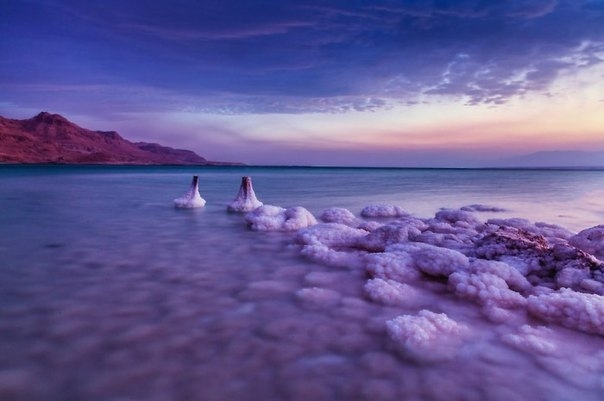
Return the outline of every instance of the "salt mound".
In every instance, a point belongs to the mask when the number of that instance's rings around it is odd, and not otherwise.
[[[393,245],[387,248],[388,251],[401,252],[409,254],[412,260],[412,265],[419,271],[430,276],[447,277],[454,272],[461,270],[467,270],[469,265],[469,260],[467,256],[455,250],[440,247],[424,243],[415,243],[412,242]]]
[[[459,226],[466,227],[472,227],[477,226],[482,224],[480,220],[475,216],[471,213],[463,210],[455,209],[444,209],[436,213],[435,220],[447,222],[451,224],[455,224]]]
[[[358,240],[357,247],[368,251],[384,251],[386,246],[398,243],[407,242],[410,236],[416,236],[420,235],[421,231],[426,229],[427,225],[421,220],[413,217],[407,217],[376,228],[368,235]]]
[[[193,176],[191,185],[189,189],[182,197],[174,199],[174,206],[177,208],[197,208],[205,206],[206,202],[199,194],[198,182],[199,180],[198,176]]]
[[[335,267],[354,267],[362,265],[362,257],[359,252],[351,251],[349,248],[355,244],[358,238],[367,235],[366,231],[354,228],[338,223],[321,223],[298,231],[295,239],[297,243],[302,245],[301,253],[313,260]]]
[[[261,231],[291,231],[317,224],[317,222],[313,215],[306,209],[302,207],[296,207],[285,209],[281,207],[269,205],[264,205],[248,213],[245,217],[246,222],[252,230]]]
[[[415,281],[420,278],[420,273],[415,269],[412,258],[408,253],[402,252],[385,252],[367,255],[365,259],[367,272],[370,276],[387,280],[394,280],[402,283],[406,283]]]
[[[517,333],[509,333],[502,336],[502,341],[507,344],[515,348],[528,353],[540,355],[552,355],[556,353],[557,349],[556,343],[552,340],[553,330],[543,326],[535,327],[528,325],[522,325]]]
[[[357,219],[354,214],[347,209],[343,208],[334,207],[324,210],[319,219],[326,223],[338,223],[343,224],[349,226],[357,226]]]
[[[569,243],[577,248],[595,256],[600,260],[604,260],[604,224],[583,230],[569,239]]]
[[[515,268],[506,263],[496,261],[492,261],[480,259],[475,259],[470,262],[469,272],[477,274],[482,273],[489,273],[499,277],[504,280],[509,287],[518,292],[528,291],[532,289],[532,286],[524,276]]]
[[[336,247],[340,248],[345,247],[351,247],[356,243],[358,238],[368,235],[367,232],[363,230],[353,228],[343,224],[335,223],[321,223],[310,227],[302,229],[296,234],[296,242],[305,245],[318,244],[322,244],[329,247]]]
[[[367,281],[364,287],[365,292],[370,299],[376,302],[386,305],[404,305],[418,296],[417,290],[409,285],[400,283],[393,280],[386,280],[379,278],[375,278]]]
[[[506,209],[494,206],[487,205],[481,204],[474,204],[466,206],[465,206],[460,209],[460,210],[464,211],[473,212],[503,212],[507,211]]]
[[[227,210],[231,212],[248,212],[253,210],[263,205],[263,203],[258,200],[253,189],[252,182],[250,177],[244,176],[242,179],[241,185],[237,196],[233,202],[228,205]]]
[[[528,298],[528,310],[530,314],[551,323],[559,324],[566,327],[583,331],[589,333],[604,335],[604,296],[576,292],[566,288],[564,288],[558,291],[548,294],[543,294],[537,296],[533,295]]]
[[[361,216],[370,218],[383,217],[401,217],[406,216],[410,213],[405,212],[403,209],[398,206],[394,205],[369,205],[362,209]]]
[[[449,276],[449,286],[453,289],[455,293],[461,297],[475,301],[482,305],[494,305],[505,308],[514,308],[526,305],[526,299],[520,294],[514,291],[510,290],[506,282],[501,278],[491,273],[482,272],[475,274],[470,274],[463,272],[455,272]]]
[[[426,310],[421,310],[417,316],[403,315],[386,322],[388,335],[394,342],[397,348],[403,355],[420,362],[435,362],[449,359],[455,356],[468,331],[467,327],[451,319],[444,313],[439,314]]]

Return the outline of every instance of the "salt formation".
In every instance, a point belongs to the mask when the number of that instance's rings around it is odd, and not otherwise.
[[[473,204],[471,205],[465,206],[460,209],[460,210],[464,211],[473,212],[504,212],[507,210],[506,209],[494,206],[479,204]]]
[[[369,205],[362,209],[361,214],[362,217],[370,218],[381,217],[400,217],[408,215],[408,213],[398,206],[394,205]]]
[[[405,215],[387,223],[374,225],[371,230],[363,229],[346,209],[333,208],[324,212],[321,219],[334,222],[317,224],[298,232],[294,241],[301,246],[301,253],[311,259],[333,267],[364,270],[370,277],[364,288],[365,296],[377,303],[394,306],[409,306],[411,297],[417,298],[419,286],[442,292],[447,291],[461,299],[476,303],[490,321],[500,324],[513,322],[522,323],[526,311],[536,318],[591,333],[604,334],[604,263],[574,246],[571,242],[593,252],[603,249],[597,239],[600,234],[600,226],[574,236],[561,227],[542,223],[533,224],[523,219],[496,219],[482,222],[472,213],[466,210],[445,209],[438,212],[432,219],[420,219]],[[247,219],[254,229],[277,230],[314,224],[302,208],[297,209],[296,216],[289,224],[286,215],[292,215],[291,210],[264,206],[251,213]],[[411,325],[408,318],[388,322],[390,336],[407,342],[403,332]],[[367,209],[371,215],[384,216],[389,208],[372,206]],[[427,320],[435,320],[424,313],[420,326]],[[400,214],[395,210],[391,215]]]
[[[206,202],[199,194],[199,183],[198,185],[199,177],[194,175],[189,189],[182,197],[174,199],[174,206],[177,208],[197,208],[205,206]]]
[[[400,316],[387,322],[386,326],[389,337],[393,340],[399,350],[403,355],[420,362],[433,362],[450,359],[455,356],[467,333],[468,329],[463,325],[456,322],[443,313],[435,313],[428,310],[421,310],[417,316],[407,315]]]
[[[378,278],[374,278],[367,281],[364,287],[365,292],[370,299],[376,302],[386,305],[403,305],[411,301],[418,296],[417,291],[412,286],[392,280]]]
[[[354,214],[347,209],[343,208],[334,207],[324,210],[320,217],[320,220],[326,223],[338,223],[343,224],[349,226],[357,226],[358,224],[357,219]]]
[[[502,336],[502,341],[511,346],[522,351],[545,355],[551,355],[556,353],[557,349],[556,343],[552,340],[553,329],[543,326],[535,327],[528,325],[522,325],[517,333],[509,333]]]
[[[599,259],[604,261],[604,225],[600,225],[598,226],[586,229],[580,232],[576,235],[569,239],[569,243],[579,249],[593,255]]]
[[[286,209],[278,206],[268,205],[263,205],[248,213],[245,217],[246,222],[252,230],[261,231],[291,231],[317,224],[315,217],[306,209],[302,207],[294,207]]]
[[[604,335],[604,297],[599,295],[580,293],[567,288],[563,288],[556,292],[535,296],[528,297],[528,310],[531,315],[542,319],[548,322],[559,324],[569,328],[580,330],[589,333]]]
[[[237,196],[233,202],[228,205],[227,210],[231,212],[248,212],[258,208],[264,204],[258,200],[253,189],[251,177],[245,176],[242,179],[240,188]]]

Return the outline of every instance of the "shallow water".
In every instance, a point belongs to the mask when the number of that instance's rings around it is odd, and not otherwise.
[[[456,208],[472,204],[488,204],[507,211],[476,213],[480,219],[518,217],[562,225],[575,232],[604,222],[604,171],[334,169],[105,167],[1,167],[0,179],[0,399],[15,400],[390,400],[601,400],[604,393],[604,338],[553,325],[550,342],[568,345],[552,355],[524,352],[500,339],[517,334],[515,325],[498,325],[486,320],[476,306],[453,296],[437,281],[418,282],[408,303],[391,306],[370,302],[365,293],[366,273],[360,269],[331,267],[305,259],[294,244],[294,233],[264,233],[247,230],[243,215],[225,213],[226,205],[236,196],[241,175],[251,175],[258,198],[266,204],[307,207],[317,218],[326,207],[345,207],[357,215],[366,204],[393,203],[419,217],[430,217],[442,207]],[[402,357],[387,335],[385,322],[403,314],[415,315],[421,309],[444,312],[471,328],[471,338],[453,359],[429,363]],[[175,210],[171,201],[186,192],[192,174],[200,174],[200,191],[208,205],[198,210]]]

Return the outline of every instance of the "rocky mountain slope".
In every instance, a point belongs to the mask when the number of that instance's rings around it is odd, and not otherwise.
[[[77,164],[169,164],[192,165],[227,164],[211,162],[191,151],[172,148],[153,143],[137,142],[131,142],[123,138],[116,131],[93,131],[78,126],[60,115],[42,112],[32,118],[23,120],[8,119],[0,116],[0,163],[54,163]]]

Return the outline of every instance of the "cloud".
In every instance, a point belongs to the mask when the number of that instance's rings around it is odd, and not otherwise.
[[[99,85],[129,88],[151,88],[150,107],[155,107],[155,98],[167,98],[166,107],[170,109],[186,108],[218,113],[283,113],[369,111],[445,96],[473,105],[482,104],[498,105],[533,92],[546,93],[560,74],[585,68],[603,62],[604,30],[604,10],[592,1],[558,0],[513,0],[502,2],[487,2],[480,0],[442,1],[380,1],[364,4],[336,1],[327,6],[320,1],[252,2],[229,0],[208,4],[182,0],[174,4],[150,2],[144,6],[129,0],[109,0],[103,5],[66,1],[60,5],[38,0],[36,9],[16,5],[8,9],[7,20],[13,22],[0,26],[0,35],[11,40],[0,41],[0,52],[14,55],[9,62],[0,63],[0,84],[9,84],[84,87]],[[141,106],[123,106],[129,108],[144,107],[146,92],[133,93],[125,94],[117,103],[136,103]],[[24,99],[29,96],[15,90],[4,94],[4,101]],[[92,91],[84,90],[77,97],[93,100]],[[102,102],[106,94],[99,89]]]

